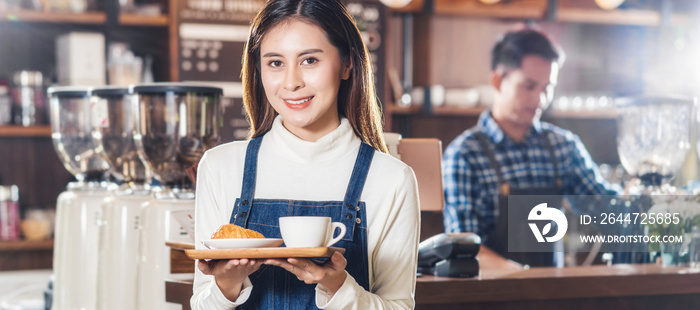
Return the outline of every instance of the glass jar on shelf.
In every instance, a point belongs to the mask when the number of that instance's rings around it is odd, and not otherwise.
[[[13,77],[13,84],[12,95],[14,115],[13,123],[17,125],[26,126],[33,126],[39,124],[43,124],[47,123],[47,112],[45,98],[44,94],[43,77],[42,73],[38,71],[33,71],[23,70],[15,73]]]
[[[9,93],[8,87],[4,85],[0,85],[0,125],[9,125],[12,121],[12,102],[10,98]]]
[[[19,198],[19,193],[18,188],[15,184],[11,186],[0,186],[0,241],[10,241],[19,239],[20,227],[19,229],[20,222],[18,202]]]

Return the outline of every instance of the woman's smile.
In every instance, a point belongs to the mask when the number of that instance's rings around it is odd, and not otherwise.
[[[310,96],[310,97],[295,99],[283,99],[286,104],[290,109],[301,110],[307,108],[312,102],[312,98],[313,100],[314,96]]]

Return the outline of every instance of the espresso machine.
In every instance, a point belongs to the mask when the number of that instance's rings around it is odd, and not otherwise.
[[[141,229],[139,247],[140,258],[137,309],[179,309],[179,305],[165,303],[165,278],[180,279],[178,275],[170,273],[170,265],[169,248],[165,245],[165,241],[184,242],[193,242],[193,236],[188,235],[184,226],[193,226],[194,210],[194,185],[187,175],[186,170],[198,162],[206,150],[217,145],[220,140],[219,132],[222,122],[221,103],[222,89],[213,87],[179,83],[157,83],[153,84],[131,86],[131,90],[138,115],[137,129],[134,138],[140,155],[156,178],[162,185],[162,189],[154,194],[154,198],[143,205],[140,216]],[[189,219],[188,223],[176,220],[175,217]],[[191,278],[191,273],[184,276]]]
[[[100,227],[97,294],[97,309],[136,309],[137,277],[139,258],[138,248],[139,236],[139,218],[142,204],[152,197],[149,184],[150,174],[138,154],[133,138],[136,122],[135,110],[127,87],[103,87],[93,89],[92,94],[95,114],[99,120],[92,137],[95,138],[99,153],[110,165],[112,174],[121,185],[109,187],[111,195],[102,201],[103,219]]]
[[[106,179],[109,166],[98,153],[92,135],[97,122],[93,117],[94,106],[91,102],[91,88],[66,86],[49,88],[52,137],[53,144],[66,169],[75,176],[77,182],[68,183],[67,190],[58,196],[57,203],[53,268],[54,276],[52,309],[92,309],[96,308],[98,260],[99,225],[101,221],[101,203],[108,195]]]

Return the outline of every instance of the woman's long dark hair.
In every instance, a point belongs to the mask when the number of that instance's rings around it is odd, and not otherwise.
[[[243,87],[243,101],[251,127],[249,137],[253,138],[264,135],[271,129],[276,113],[266,98],[262,84],[260,70],[261,66],[260,45],[265,34],[271,29],[282,22],[292,19],[298,19],[318,26],[325,32],[330,43],[338,49],[341,60],[344,64],[351,63],[352,67],[349,79],[341,81],[337,99],[339,115],[347,117],[355,133],[363,141],[380,151],[387,152],[383,134],[381,113],[375,91],[374,82],[369,54],[354,21],[340,0],[272,0],[267,2],[253,20],[243,55],[242,81]]]

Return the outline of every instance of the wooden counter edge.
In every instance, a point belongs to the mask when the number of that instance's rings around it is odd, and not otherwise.
[[[595,270],[596,267],[582,267],[572,272],[562,271],[555,268],[537,268],[519,277],[508,277],[485,279],[459,279],[425,276],[417,279],[415,299],[417,305],[462,304],[486,302],[596,298],[630,296],[650,296],[700,294],[700,271],[683,268],[659,269],[653,267],[635,267],[627,274],[581,276],[586,270]],[[189,309],[189,301],[191,297],[193,280],[170,280],[166,281],[166,301],[184,305],[182,309]],[[559,274],[549,277],[527,278],[527,274],[536,274],[542,271],[549,274]]]
[[[554,268],[534,268],[519,275],[485,279],[457,279],[426,276],[417,279],[416,292],[416,304],[437,304],[509,301],[543,300],[635,296],[648,296],[690,294],[700,294],[700,270],[695,271],[685,268],[674,268],[666,270],[660,267],[637,265],[630,265],[632,269],[623,274],[611,269],[609,274],[603,274],[604,269],[597,267],[577,267],[560,269]],[[543,272],[546,276],[533,276]],[[592,271],[587,275],[583,274],[588,270]]]

